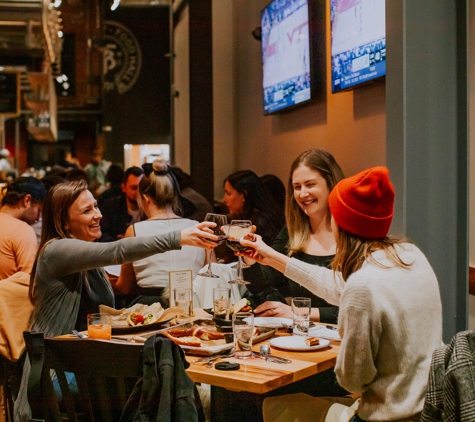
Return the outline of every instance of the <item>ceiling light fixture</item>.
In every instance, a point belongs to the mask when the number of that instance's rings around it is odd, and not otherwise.
[[[53,4],[54,7],[57,8],[61,5],[62,1],[63,0],[55,0]]]

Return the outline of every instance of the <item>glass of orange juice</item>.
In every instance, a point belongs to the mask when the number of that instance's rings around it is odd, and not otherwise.
[[[89,314],[87,316],[88,338],[93,339],[98,339],[111,340],[111,317],[109,314],[101,313],[95,313]]]

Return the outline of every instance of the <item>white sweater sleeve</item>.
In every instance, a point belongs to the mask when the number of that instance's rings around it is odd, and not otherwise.
[[[335,370],[338,382],[345,389],[353,393],[360,393],[365,391],[367,387],[374,379],[377,373],[377,369],[375,363],[378,353],[378,336],[374,336],[374,331],[378,329],[372,326],[371,319],[368,310],[358,306],[346,306],[340,308],[339,319],[339,330],[342,340]]]
[[[328,302],[333,305],[339,306],[341,296],[346,284],[339,273],[336,273],[327,268],[303,262],[292,257],[287,264],[284,275],[290,279],[301,285],[316,295],[324,299]]]

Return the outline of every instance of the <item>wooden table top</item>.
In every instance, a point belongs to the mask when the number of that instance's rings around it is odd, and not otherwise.
[[[334,367],[340,343],[332,340],[329,347],[307,352],[295,352],[279,350],[271,346],[271,354],[293,360],[291,364],[282,364],[267,362],[259,358],[241,359],[230,358],[219,360],[240,363],[240,369],[232,371],[223,371],[215,369],[214,365],[209,369],[204,363],[192,363],[197,357],[187,355],[187,359],[191,364],[187,371],[188,375],[196,382],[206,383],[215,386],[225,388],[232,391],[243,391],[262,394]],[[266,341],[253,345],[253,350],[257,352],[262,344],[270,343]]]
[[[278,349],[271,346],[271,354],[293,360],[291,364],[282,364],[267,362],[259,358],[242,359],[228,358],[219,360],[240,363],[240,369],[232,371],[223,371],[215,369],[214,364],[209,368],[203,363],[194,363],[200,356],[187,355],[186,358],[191,366],[186,370],[193,382],[204,383],[234,391],[262,394],[292,383],[334,367],[336,363],[340,341],[330,341],[330,345],[325,348],[309,351],[287,351]],[[195,309],[196,318],[208,317],[210,316],[200,309]],[[270,344],[268,340],[253,345],[253,351],[258,352],[261,345]],[[276,336],[290,336],[282,331],[278,331]],[[126,339],[134,336],[132,335],[118,336]],[[59,336],[65,338],[72,338],[72,335]],[[123,343],[140,346],[139,343]]]

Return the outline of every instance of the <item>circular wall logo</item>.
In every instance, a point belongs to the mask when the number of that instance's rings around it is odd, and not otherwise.
[[[103,55],[103,69],[104,79],[103,90],[108,91],[117,90],[119,94],[123,94],[129,90],[135,83],[140,73],[142,62],[142,56],[140,46],[137,40],[131,31],[123,25],[114,21],[105,21],[103,38],[105,43],[105,47]]]

